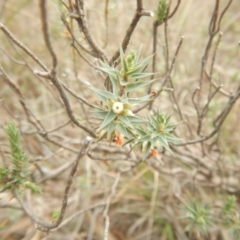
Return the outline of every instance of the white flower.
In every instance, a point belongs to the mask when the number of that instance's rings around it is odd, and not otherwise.
[[[122,112],[124,107],[123,108],[123,103],[119,102],[115,102],[112,107],[112,110],[116,113],[118,114]]]

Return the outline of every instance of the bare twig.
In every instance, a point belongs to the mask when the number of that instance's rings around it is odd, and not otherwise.
[[[170,15],[169,13],[170,9],[170,5],[168,6],[167,13],[165,19],[164,18],[162,22],[160,22],[157,20],[154,21],[153,26],[153,54],[152,69],[152,73],[155,73],[156,71],[156,66],[157,48],[157,39],[158,27],[163,23],[166,21],[166,22],[171,18],[174,16],[178,9],[180,5],[181,1],[182,0],[178,0],[177,4],[174,9],[172,13]],[[167,36],[167,22],[165,25],[165,39],[167,51],[168,51]],[[167,70],[167,71],[169,70],[168,67],[168,60],[166,64]],[[151,86],[153,85],[150,85],[149,88],[149,94],[151,91]],[[153,74],[152,79],[154,79],[154,75]],[[165,55],[168,56],[168,53]],[[168,59],[168,57],[165,58]]]
[[[48,71],[48,69],[38,57],[29,49],[25,46],[13,36],[13,35],[1,22],[0,24],[0,29],[6,34],[8,38],[12,41],[26,53],[37,63],[46,71]]]
[[[93,50],[96,53],[97,57],[103,60],[108,61],[108,58],[106,54],[98,45],[92,36],[87,25],[87,22],[85,18],[84,9],[84,1],[82,0],[75,0],[74,11],[76,12],[72,13],[74,14],[70,13],[70,17],[74,18],[77,21],[80,31],[82,31],[89,45]]]
[[[121,44],[121,46],[124,52],[125,52],[131,38],[132,34],[134,31],[137,24],[142,16],[153,16],[153,13],[149,11],[143,11],[143,7],[142,0],[137,0],[137,8],[134,16],[131,23],[130,24],[127,30],[124,38]],[[118,49],[109,61],[110,65],[114,64],[114,63],[118,58],[120,55],[120,49]]]
[[[233,1],[234,0],[229,0],[227,4],[220,15],[218,22],[218,27],[217,25],[218,32],[220,30],[221,22],[223,18],[223,16],[224,16],[226,12],[229,8]]]
[[[147,240],[151,240],[152,238],[152,234],[154,219],[154,211],[156,203],[157,196],[159,189],[159,172],[155,171],[154,172],[154,185],[152,194],[151,199],[151,203],[149,212],[148,229],[148,233]]]
[[[175,65],[176,60],[180,49],[184,39],[184,36],[182,36],[178,45],[172,61],[170,67],[170,68],[167,74],[164,79],[162,84],[161,85],[160,89],[157,94],[157,96],[162,92],[169,79],[170,76]]]
[[[108,44],[108,14],[109,0],[105,0],[104,16],[105,24],[105,40],[103,48],[106,48]]]
[[[110,206],[110,202],[115,193],[116,189],[117,186],[121,176],[121,174],[122,173],[118,172],[115,180],[113,186],[112,184],[111,192],[107,199],[105,207],[103,214],[104,222],[105,220],[104,236],[104,240],[107,240],[108,238],[108,233],[110,222],[108,214],[108,211]]]
[[[100,202],[102,203],[98,203],[91,206],[86,209],[80,210],[76,212],[72,215],[63,221],[61,223],[58,227],[52,230],[53,231],[55,231],[61,228],[67,224],[75,218],[82,214],[86,212],[97,208],[103,207],[107,204],[104,202]]]
[[[13,62],[20,65],[26,65],[26,63],[25,62],[21,62],[21,61],[15,59],[8,54],[3,48],[4,47],[0,47],[1,51]]]
[[[33,72],[38,76],[42,77],[49,78],[58,90],[61,97],[66,108],[66,110],[69,116],[73,123],[84,130],[90,134],[94,137],[96,136],[94,132],[84,126],[78,122],[74,116],[69,102],[63,90],[58,78],[56,77],[56,73],[54,73],[56,70],[57,63],[54,56],[55,56],[52,51],[51,53],[53,57],[53,75],[50,73],[48,69],[37,56],[33,53],[12,35],[10,31],[2,24],[0,22],[0,27],[7,36],[18,46],[25,52],[43,68],[46,72],[41,73],[38,71]],[[48,35],[45,34],[49,33],[45,31],[44,35],[45,35],[46,39]],[[46,13],[44,13],[43,18],[46,15]],[[51,45],[47,47],[50,49]],[[45,26],[43,27],[47,27],[47,25]],[[51,51],[51,49],[48,50]]]
[[[76,43],[82,50],[91,55],[95,57],[97,57],[96,53],[94,52],[89,50],[80,43],[75,36],[65,17],[63,13],[61,16],[61,19],[67,29],[67,30],[71,37],[73,42],[72,44],[75,46],[75,41]]]
[[[199,88],[197,101],[196,110],[198,113],[198,124],[197,133],[200,137],[201,133],[202,121],[204,116],[202,114],[202,107],[200,106],[200,102],[202,98],[203,84],[203,80],[204,74],[206,71],[207,62],[209,57],[209,53],[212,46],[213,40],[216,35],[220,30],[220,27],[221,21],[228,8],[229,8],[233,0],[229,0],[228,4],[226,6],[220,14],[220,16],[218,19],[219,13],[219,6],[220,0],[216,0],[215,2],[215,6],[213,11],[209,25],[209,38],[205,48],[204,54],[202,58],[201,65],[200,75],[199,84]],[[210,77],[211,79],[212,71],[212,67],[214,63],[215,59],[216,52],[214,52],[213,57],[213,58],[210,70]],[[218,42],[216,46],[215,51],[217,51],[217,47],[220,41],[221,37],[219,37]],[[210,82],[210,90],[211,92],[211,88],[212,84]],[[210,93],[209,91],[209,95],[210,97]]]
[[[218,48],[219,45],[222,37],[222,32],[220,32],[218,38],[217,42],[215,46],[214,52],[212,58],[209,77],[211,79],[209,79],[211,82],[213,71],[213,69],[215,61]]]
[[[73,166],[69,175],[65,189],[64,194],[62,201],[62,204],[59,216],[57,220],[53,223],[48,223],[43,221],[39,219],[34,215],[32,213],[26,206],[23,200],[20,196],[17,189],[14,189],[14,194],[15,196],[18,200],[22,208],[27,215],[34,221],[37,226],[38,229],[42,231],[49,232],[50,230],[59,226],[63,219],[67,208],[69,194],[74,177],[77,171],[78,165],[81,158],[85,155],[90,144],[92,140],[90,137],[86,137],[73,165]]]
[[[52,59],[52,68],[51,72],[53,76],[53,78],[56,78],[57,70],[57,65],[58,63],[57,56],[54,50],[50,39],[48,26],[47,15],[46,1],[44,0],[39,0],[39,4],[40,8],[41,16],[42,30],[46,46],[51,55]]]
[[[0,78],[2,78],[7,85],[16,93],[19,98],[20,103],[22,106],[24,110],[26,115],[29,122],[33,124],[39,132],[42,132],[44,128],[40,121],[38,121],[34,115],[27,106],[24,100],[24,97],[20,89],[10,77],[5,73],[4,69],[0,66]]]
[[[236,102],[240,97],[240,85],[237,92],[237,93],[231,98],[229,102],[227,107],[223,110],[221,114],[221,118],[219,118],[218,124],[217,124],[215,129],[209,134],[206,136],[199,139],[189,141],[184,143],[176,144],[176,146],[183,146],[191,144],[199,143],[207,140],[214,136],[219,131],[223,124],[226,118],[230,112]]]
[[[56,177],[62,173],[63,172],[67,170],[75,161],[75,158],[74,160],[67,162],[56,169],[55,169],[50,173],[39,180],[36,182],[39,184],[50,179],[52,179]]]
[[[165,56],[166,72],[170,71],[169,70],[169,53],[168,38],[168,23],[169,13],[171,5],[171,0],[170,2],[167,9],[166,17],[164,23],[165,23],[164,25],[164,29],[165,45]]]

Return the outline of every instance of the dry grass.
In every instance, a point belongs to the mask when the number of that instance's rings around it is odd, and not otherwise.
[[[111,200],[110,208],[108,214],[110,221],[109,240],[123,240],[188,239],[183,231],[187,223],[179,217],[184,215],[183,202],[187,203],[190,196],[216,207],[221,204],[225,196],[233,192],[238,198],[239,188],[239,173],[240,143],[239,130],[240,102],[237,101],[219,132],[217,144],[211,146],[217,136],[204,143],[205,155],[199,143],[181,147],[174,147],[175,154],[162,153],[163,167],[152,157],[146,162],[141,163],[132,170],[122,174]],[[42,70],[32,59],[15,45],[0,30],[0,64],[23,93],[27,106],[48,133],[47,138],[40,134],[33,124],[29,122],[17,95],[0,79],[0,125],[0,149],[5,159],[9,160],[9,149],[6,135],[3,128],[8,120],[13,119],[17,122],[22,135],[22,144],[31,161],[35,163],[31,168],[33,181],[41,181],[42,195],[33,195],[28,190],[24,198],[28,206],[39,218],[51,221],[51,216],[54,209],[59,208],[70,168],[69,163],[73,162],[83,140],[87,133],[70,122],[57,90],[48,79],[37,77],[31,70]],[[202,0],[183,0],[176,14],[168,23],[169,57],[171,62],[181,37],[185,36],[171,76],[174,87],[174,92],[184,120],[191,127],[192,135],[186,124],[181,123],[175,133],[185,141],[197,139],[197,117],[191,96],[199,84],[201,61],[208,38],[208,26],[214,5],[214,1]],[[131,162],[121,160],[127,150],[103,142],[91,145],[93,160],[86,156],[80,161],[79,168],[69,198],[68,208],[64,220],[76,212],[90,207],[95,204],[104,203],[113,191],[113,185],[119,170],[131,166]],[[48,1],[49,22],[51,39],[58,58],[58,75],[65,84],[75,92],[93,103],[97,101],[90,91],[83,86],[79,79],[84,79],[99,87],[103,87],[104,78],[72,50],[69,37],[60,18],[60,8],[57,1]],[[4,10],[0,20],[15,36],[38,56],[46,66],[51,67],[52,60],[45,46],[42,35],[39,9],[36,1],[25,0],[19,1],[8,0],[0,2],[0,9]],[[106,35],[104,17],[104,1],[92,1],[84,3],[90,31],[100,46],[108,45],[104,50],[110,58],[119,46],[135,11],[135,1],[123,1],[109,0],[108,38],[106,42]],[[212,79],[218,84],[223,84],[222,89],[226,92],[236,92],[239,85],[239,67],[240,57],[238,44],[240,31],[239,18],[240,1],[235,0],[223,18],[221,30],[223,34],[217,53]],[[42,239],[47,235],[37,230],[31,238],[27,238],[35,226],[20,209],[11,207],[19,207],[17,200],[9,193],[0,193],[0,238],[10,240],[31,239],[35,240]],[[103,204],[78,216],[53,231],[47,239],[51,240],[68,239],[103,239],[104,229]],[[142,58],[152,54],[152,28],[153,18],[143,17],[139,22],[130,42],[128,49],[137,48],[143,44]],[[213,130],[213,120],[228,103],[229,98],[218,92],[210,105],[207,117],[203,120],[202,136],[208,135]],[[152,88],[158,89],[166,73],[164,25],[158,29],[158,52],[156,56],[156,76],[161,79]],[[181,118],[170,92],[163,92],[154,103],[153,108],[171,114],[173,122],[180,122]],[[94,128],[89,122],[89,107],[83,104],[67,92],[75,116],[83,125]],[[211,229],[211,235],[204,239],[231,239],[229,233],[217,225]],[[145,10],[156,10],[157,0],[144,1]],[[208,79],[204,77],[203,95],[201,105],[207,102]],[[77,26],[73,23],[77,38],[84,42],[83,37],[77,30]],[[60,167],[67,165],[63,173],[52,176]],[[92,63],[98,61],[83,52],[84,56]],[[221,10],[228,1],[221,1]],[[178,1],[172,1],[173,7]]]

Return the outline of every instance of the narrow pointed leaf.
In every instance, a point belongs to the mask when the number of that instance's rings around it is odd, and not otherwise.
[[[140,142],[150,141],[151,137],[150,135],[147,135],[143,137],[137,140]]]
[[[135,59],[134,63],[137,63],[139,59],[141,52],[142,49],[142,45],[138,48],[139,49],[135,51]]]
[[[119,123],[118,123],[116,128],[118,128],[116,129],[126,137],[129,139],[134,138],[135,138],[135,136],[128,128],[123,126],[123,124]]]
[[[146,122],[146,120],[135,116],[128,116],[129,121],[133,124],[135,124],[140,123],[138,124]]]
[[[142,65],[138,65],[140,64],[134,66],[130,69],[129,70],[126,74],[129,75],[136,73],[141,73],[140,69],[141,70],[142,69]]]
[[[135,91],[148,85],[154,82],[155,81],[157,80],[155,79],[153,80],[146,81],[136,82],[132,83],[127,85],[125,89],[126,93],[127,92]]]
[[[146,68],[153,56],[153,55],[150,56],[138,62],[138,64],[141,64],[142,66],[141,72]]]
[[[119,86],[118,85],[117,78],[117,74],[116,76],[110,75],[109,76],[109,77],[113,87],[113,93],[116,97],[118,94]]]
[[[159,135],[159,141],[162,146],[171,153],[172,153],[171,149],[170,149],[167,141],[164,135],[160,134],[162,135]]]
[[[123,51],[122,47],[120,47],[120,53],[121,63],[125,73],[129,70],[128,69],[127,64],[125,59],[125,55]]]
[[[144,161],[147,157],[150,151],[151,147],[151,143],[149,142],[147,142],[146,148],[144,154],[143,159]]]
[[[109,123],[108,126],[108,136],[110,136],[115,129],[117,124],[115,123],[117,122],[113,121]]]
[[[114,110],[109,111],[109,112],[102,123],[101,126],[100,126],[98,131],[100,131],[107,126],[110,122],[114,120],[114,118],[118,115],[112,111]]]
[[[147,135],[145,131],[139,128],[135,128],[135,129],[140,136],[142,137]]]
[[[117,70],[109,65],[109,64],[105,62],[101,62],[102,67],[98,67],[100,70],[108,74],[115,76],[117,75]]]
[[[129,104],[128,99],[127,97],[123,96],[119,97],[121,96],[118,96],[119,100],[124,104]]]
[[[89,87],[92,91],[96,93],[99,98],[103,101],[106,106],[107,104],[107,99],[116,100],[116,99],[115,95],[107,91],[102,90],[95,88],[91,86],[92,87]]]
[[[121,146],[124,146],[134,141],[136,139],[133,138],[131,139],[127,140],[129,141],[123,142],[125,143]]]
[[[121,120],[122,123],[131,128],[133,128],[133,126],[129,120],[128,117],[123,115],[124,116],[119,116],[118,119]]]
[[[129,104],[137,104],[145,102],[152,100],[151,97],[151,95],[148,95],[143,97],[137,98],[129,98],[128,100]]]
[[[135,73],[130,75],[131,80],[134,79],[139,79],[151,76],[154,74],[152,73]]]

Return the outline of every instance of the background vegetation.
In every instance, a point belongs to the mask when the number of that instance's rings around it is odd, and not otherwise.
[[[1,0],[0,5],[0,178],[1,183],[0,204],[0,239],[86,239],[133,240],[178,239],[240,239],[239,197],[240,151],[239,123],[240,109],[240,89],[239,78],[240,2],[236,0],[184,0],[160,1],[156,0],[120,1],[115,0],[95,1],[78,1],[61,1]],[[155,97],[146,105],[142,104],[142,109],[134,109],[140,117],[153,116],[159,111],[171,115],[171,124],[179,123],[173,134],[182,140],[179,144],[169,144],[173,154],[160,147],[156,149],[157,155],[150,153],[143,162],[141,149],[130,150],[130,144],[122,147],[104,140],[97,143],[97,124],[93,117],[92,106],[102,103],[88,87],[89,83],[96,88],[112,91],[107,76],[99,70],[100,61],[104,61],[120,70],[118,50],[121,45],[126,55],[142,46],[141,60],[155,53],[144,72],[154,72],[155,83],[133,93],[135,97],[150,93]]]

